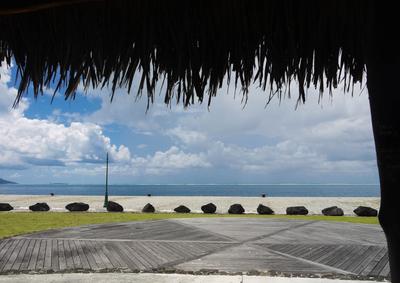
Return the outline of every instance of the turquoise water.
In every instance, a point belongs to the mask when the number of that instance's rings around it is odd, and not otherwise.
[[[140,196],[150,194],[154,196],[259,196],[262,194],[269,196],[292,197],[379,197],[379,185],[328,185],[312,184],[310,185],[113,185],[109,186],[109,195],[117,195]],[[52,193],[56,195],[104,195],[104,185],[80,185],[48,184],[46,185],[0,185],[0,194],[15,194],[46,195]]]

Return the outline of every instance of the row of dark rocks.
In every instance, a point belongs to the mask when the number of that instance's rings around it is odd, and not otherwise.
[[[377,216],[378,212],[377,210],[370,207],[360,206],[353,211],[358,216]],[[69,211],[75,212],[86,211],[89,209],[89,205],[81,202],[68,203],[65,208]],[[303,206],[295,206],[286,208],[286,215],[307,215],[309,212],[307,208]],[[336,206],[332,206],[322,210],[322,214],[326,216],[343,216],[344,214],[343,209]],[[227,212],[230,214],[244,214],[245,210],[241,204],[232,204]],[[107,207],[107,211],[112,212],[123,212],[123,206],[113,201],[109,201]],[[32,211],[49,211],[50,209],[47,203],[37,203],[28,207]],[[263,215],[271,215],[275,213],[270,207],[260,204],[257,208],[257,213]],[[209,203],[202,206],[201,209],[203,213],[210,214],[215,213],[217,208],[215,204]],[[142,212],[145,213],[155,213],[155,207],[149,203],[143,207]],[[190,213],[191,211],[188,207],[181,205],[174,209],[175,212],[180,213]],[[9,211],[14,209],[9,203],[0,203],[0,211]]]

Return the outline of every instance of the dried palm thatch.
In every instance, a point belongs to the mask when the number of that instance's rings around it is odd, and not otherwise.
[[[10,1],[0,4],[0,60],[7,60],[9,65],[13,58],[18,71],[19,88],[17,103],[31,84],[36,97],[46,87],[55,86],[55,91],[64,90],[66,99],[73,98],[80,82],[85,88],[110,86],[113,93],[116,88],[135,88],[139,96],[144,92],[151,103],[154,99],[157,82],[161,81],[164,85],[166,103],[171,103],[173,98],[187,106],[208,96],[208,104],[226,79],[242,90],[246,98],[250,84],[256,83],[265,90],[271,90],[270,97],[281,94],[294,78],[299,81],[299,99],[305,101],[305,89],[314,86],[322,91],[325,87],[336,88],[340,80],[344,80],[347,89],[355,83],[362,82],[365,69],[365,49],[370,3],[365,1],[315,0],[300,1],[296,0],[220,0],[216,1],[196,0],[85,0],[59,1]],[[132,85],[135,75],[140,76],[140,84]]]

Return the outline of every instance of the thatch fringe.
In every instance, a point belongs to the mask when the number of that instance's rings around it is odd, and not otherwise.
[[[0,1],[0,16],[9,15],[29,13],[35,12],[48,9],[55,8],[64,7],[70,5],[85,3],[93,1],[103,1],[101,0],[56,0],[58,1],[50,0],[23,0],[19,1]]]
[[[17,102],[31,85],[36,96],[42,92],[44,87],[54,87],[55,91],[64,90],[66,100],[73,97],[80,82],[87,88],[110,86],[113,92],[118,88],[136,89],[139,96],[145,91],[150,102],[154,100],[156,83],[163,80],[165,84],[165,103],[171,103],[173,98],[187,106],[197,100],[201,102],[207,94],[209,104],[225,80],[231,81],[247,95],[249,87],[254,81],[265,90],[274,89],[269,95],[278,94],[294,79],[299,81],[299,100],[305,101],[305,89],[314,86],[322,92],[324,88],[336,88],[340,80],[345,80],[346,88],[357,82],[362,82],[365,70],[365,59],[369,2],[363,1],[318,0],[310,1],[284,0],[221,0],[215,1],[193,0],[107,0],[48,8],[30,13],[16,13],[0,16],[0,60],[6,59],[9,65],[13,57],[17,68],[19,88]],[[141,76],[139,85],[132,86],[135,74]]]

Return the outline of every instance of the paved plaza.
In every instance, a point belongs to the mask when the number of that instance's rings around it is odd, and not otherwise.
[[[92,225],[46,231],[0,240],[0,273],[4,275],[27,273],[125,272],[148,272],[202,274],[231,274],[300,276],[352,279],[381,279],[389,277],[389,267],[384,233],[378,225],[280,219],[228,218],[196,218]]]

